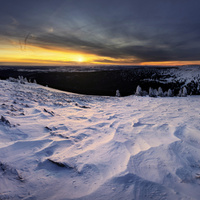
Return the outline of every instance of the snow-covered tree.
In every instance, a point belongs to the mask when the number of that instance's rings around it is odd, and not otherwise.
[[[116,97],[120,97],[121,95],[120,96],[120,91],[118,90],[116,90]]]
[[[16,82],[17,84],[18,80],[18,79],[11,77],[10,76],[8,80],[11,82]]]
[[[187,95],[187,90],[185,86],[184,88],[179,90],[178,96],[181,97],[186,97]]]
[[[168,91],[168,95],[166,96],[171,97],[173,96],[172,90],[170,88]]]
[[[149,96],[151,97],[155,97],[155,93],[156,91],[152,88],[150,86],[149,91]]]
[[[149,91],[149,96],[152,97],[154,96],[153,91],[153,90],[150,86]]]
[[[168,92],[166,90],[164,93],[164,97],[167,97],[168,96]]]
[[[186,97],[187,95],[187,91],[186,87],[184,87],[182,93],[182,97]]]
[[[155,97],[159,96],[158,95],[158,93],[157,89],[155,89],[153,90],[154,96]]]
[[[158,96],[163,97],[164,96],[163,91],[161,87],[159,87],[158,90]]]
[[[17,79],[18,83],[23,84],[28,83],[28,81],[26,77],[25,78],[22,76],[18,76],[18,81]]]
[[[138,85],[136,89],[136,91],[135,95],[140,96],[142,96],[142,88]]]
[[[142,96],[147,96],[148,94],[148,92],[144,90],[142,92]]]
[[[152,97],[157,97],[158,96],[158,92],[157,89],[152,89],[150,86],[149,91],[149,96]]]
[[[24,79],[25,84],[26,83],[28,83],[28,81],[26,77]]]
[[[200,90],[200,83],[198,82],[197,89],[198,93]]]
[[[182,95],[182,89],[180,89],[178,95],[180,98]]]

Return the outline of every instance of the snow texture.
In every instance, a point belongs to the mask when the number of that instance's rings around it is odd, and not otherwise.
[[[80,95],[60,91],[30,83],[19,83],[0,80],[0,200],[11,199],[15,200],[22,199],[30,199],[67,200],[71,199],[88,200],[134,199],[179,200],[199,199],[200,171],[200,127],[199,123],[200,113],[200,96],[154,98],[148,97],[132,96],[118,98]]]

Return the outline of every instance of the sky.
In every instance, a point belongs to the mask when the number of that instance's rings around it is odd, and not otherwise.
[[[200,1],[196,0],[108,0],[41,0],[37,1],[27,0],[0,0],[0,65],[57,65],[61,66],[66,65],[102,64],[113,65],[175,65],[200,64]]]

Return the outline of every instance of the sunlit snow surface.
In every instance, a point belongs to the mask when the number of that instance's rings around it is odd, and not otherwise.
[[[25,84],[14,83],[0,80],[0,199],[32,199],[64,200],[71,199],[97,200],[140,199],[199,199],[200,189],[200,96],[155,98],[130,96],[126,97],[102,97],[78,95],[59,91],[29,83]]]

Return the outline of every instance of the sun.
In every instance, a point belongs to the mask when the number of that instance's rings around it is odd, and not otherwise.
[[[85,64],[89,61],[87,60],[90,60],[90,56],[89,58],[87,54],[83,54],[73,53],[74,52],[70,53],[70,52],[66,54],[66,58],[65,61],[71,63],[78,64],[82,64],[80,65]]]
[[[84,58],[80,56],[80,57],[77,58],[77,62],[84,62]]]

